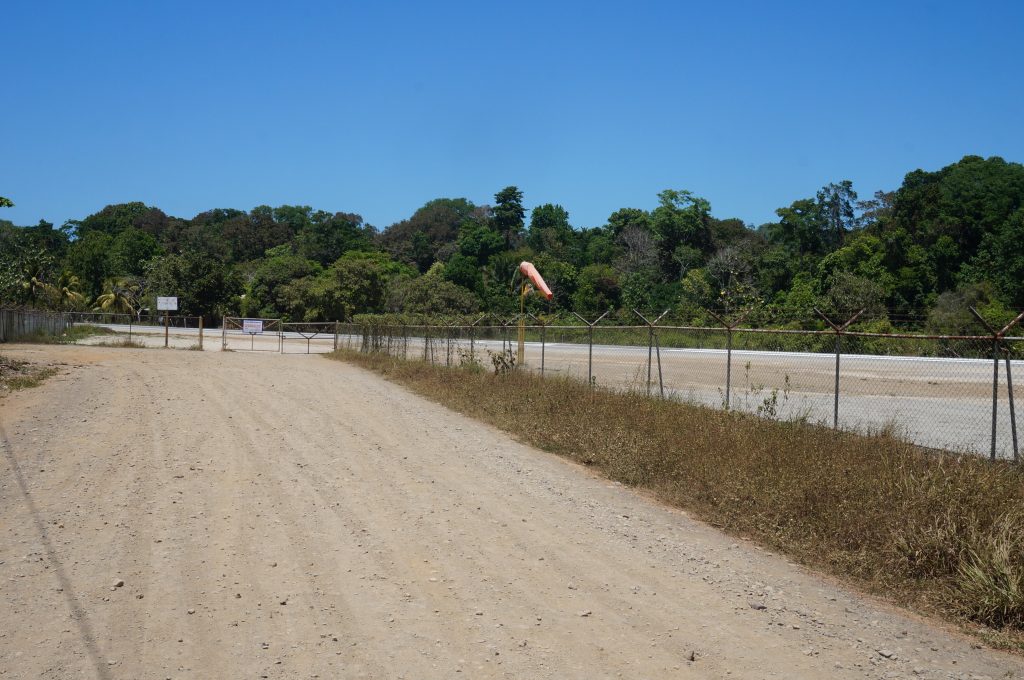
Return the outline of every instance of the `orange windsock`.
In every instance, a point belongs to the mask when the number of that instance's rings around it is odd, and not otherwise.
[[[544,296],[548,300],[552,300],[553,294],[536,268],[532,263],[524,261],[519,266],[519,271],[531,281],[534,285]]]

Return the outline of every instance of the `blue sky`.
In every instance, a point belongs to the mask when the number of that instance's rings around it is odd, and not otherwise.
[[[916,168],[935,170],[969,153],[1024,162],[1024,7],[1022,2],[554,2],[107,2],[15,2],[4,2],[0,61],[0,193],[17,203],[0,216],[22,225],[84,217],[110,203],[140,200],[183,218],[214,207],[303,204],[326,210],[356,212],[380,228],[406,217],[431,198],[463,196],[482,204],[510,183],[524,191],[527,208],[549,202],[563,204],[576,227],[597,226],[620,207],[652,208],[662,188],[688,189],[710,200],[715,214],[757,224],[773,219],[775,208],[810,195],[827,182],[850,179],[862,197],[899,186],[905,173]]]

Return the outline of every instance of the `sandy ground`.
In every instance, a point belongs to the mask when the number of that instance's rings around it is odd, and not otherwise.
[[[856,431],[892,430],[908,441],[932,448],[988,455],[991,449],[993,369],[990,360],[843,355],[841,363],[839,427]],[[786,419],[800,419],[829,426],[833,424],[835,355],[735,350],[732,361],[730,406],[734,409]],[[722,349],[661,349],[662,379],[666,396],[714,407],[725,404],[726,354]],[[593,374],[598,385],[647,390],[647,347],[596,344],[593,353]],[[543,359],[546,373],[587,380],[588,354],[586,345],[548,342]],[[219,329],[206,329],[204,349],[219,352],[226,338],[228,350],[281,352],[282,340],[276,335],[248,336],[236,331],[224,337]],[[1013,458],[1013,436],[1005,366],[1001,363],[998,393],[996,455],[1001,458]],[[333,333],[306,338],[287,333],[282,346],[285,354],[330,352],[333,348]],[[456,362],[471,349],[468,339],[452,342],[450,350],[444,338],[433,338],[433,358],[438,363]],[[151,346],[164,346],[163,329],[135,326],[132,338]],[[169,342],[172,347],[185,348],[198,343],[197,329],[172,329]],[[501,352],[502,340],[477,340],[473,347],[478,360],[489,366],[488,351]],[[542,363],[540,343],[526,343],[524,366],[538,372]],[[424,358],[423,337],[408,337],[404,352],[411,358]],[[657,357],[652,357],[650,393],[659,394]],[[359,348],[360,337],[341,334],[338,345]],[[404,351],[399,342],[390,349],[400,355]],[[1016,373],[1024,372],[1024,363],[1016,361]],[[96,337],[88,342],[107,342],[112,338]],[[128,326],[115,327],[123,334]]]
[[[844,590],[787,562],[561,459],[514,442],[507,435],[441,408],[358,369],[313,356],[5,345],[3,353],[19,358],[66,362],[59,377],[0,400],[0,678],[985,678],[1024,677],[1024,660],[978,646],[977,642]]]

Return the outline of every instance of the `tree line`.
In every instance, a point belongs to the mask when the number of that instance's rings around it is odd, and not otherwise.
[[[202,315],[213,324],[225,315],[280,318],[296,321],[346,320],[359,313],[399,312],[442,316],[483,311],[509,315],[519,310],[511,278],[519,261],[533,260],[556,294],[552,302],[530,299],[531,311],[553,314],[575,312],[590,318],[610,309],[625,319],[631,312],[673,309],[679,322],[708,322],[707,310],[734,315],[754,309],[753,322],[807,327],[818,308],[839,315],[864,308],[874,328],[884,330],[897,320],[912,316],[921,327],[947,332],[967,330],[973,322],[967,308],[973,305],[998,320],[1024,305],[1024,166],[995,157],[968,156],[939,170],[909,172],[900,187],[862,199],[848,180],[833,183],[776,211],[777,220],[754,227],[734,218],[716,218],[707,200],[687,190],[667,189],[652,197],[653,207],[621,207],[600,226],[576,228],[564,206],[546,202],[526,211],[523,192],[513,185],[496,192],[492,205],[477,205],[464,198],[438,198],[425,204],[406,219],[379,230],[354,213],[315,210],[307,206],[259,206],[250,210],[212,209],[185,220],[139,202],[110,205],[80,220],[21,227],[0,219],[0,304],[57,310],[96,310],[140,315],[154,308],[157,295],[177,295],[182,315]]]

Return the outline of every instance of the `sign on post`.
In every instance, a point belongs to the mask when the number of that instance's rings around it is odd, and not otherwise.
[[[178,297],[161,297],[157,296],[157,311],[177,311],[178,307]],[[164,316],[165,326],[165,348],[169,347],[169,315],[165,314]]]
[[[254,349],[254,339],[256,334],[263,334],[263,319],[243,319],[243,332],[250,335],[251,349]]]
[[[178,311],[178,297],[157,297],[157,311]]]

